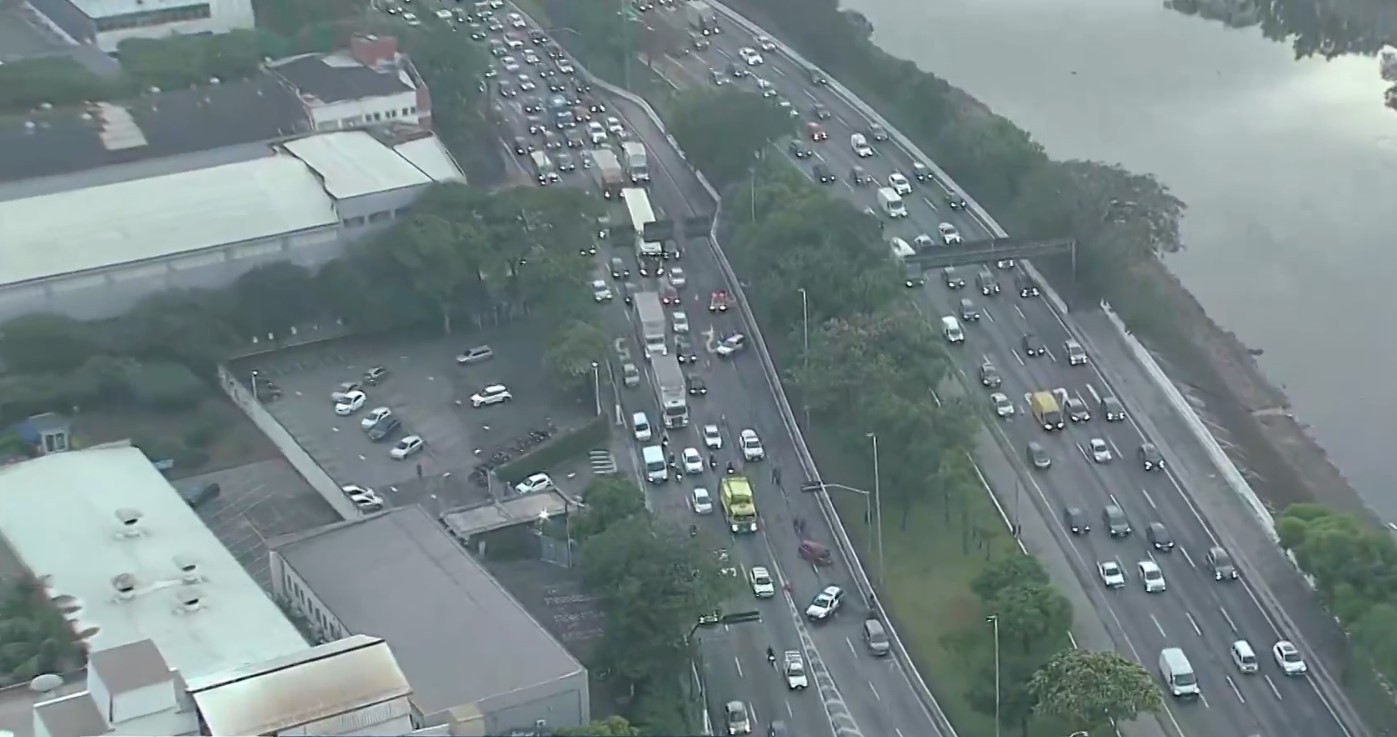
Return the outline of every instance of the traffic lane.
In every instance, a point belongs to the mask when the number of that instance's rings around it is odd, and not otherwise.
[[[660,191],[662,201],[675,205],[682,205],[685,209],[684,215],[706,214],[712,211],[716,205],[690,169],[687,163],[668,142],[666,134],[650,118],[641,107],[622,97],[601,93],[613,111],[641,141],[646,143],[647,155],[654,159],[650,167],[652,179],[651,189]]]

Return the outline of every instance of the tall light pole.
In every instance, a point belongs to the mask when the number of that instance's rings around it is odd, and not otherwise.
[[[999,627],[999,620],[997,614],[988,616],[987,620],[992,624],[993,630],[994,669],[995,689],[994,697],[995,701],[995,736],[1000,737],[1001,725],[1000,652]]]
[[[251,395],[254,401],[259,401],[258,394],[258,381],[259,371],[255,369],[250,371],[251,379]]]
[[[600,416],[602,412],[600,400],[599,379],[599,362],[593,361],[591,365],[594,381],[594,394],[595,410],[596,416]]]
[[[806,288],[801,287],[797,289],[802,299],[802,319],[804,360],[808,366],[809,338],[808,296]]]
[[[863,496],[866,503],[866,517],[870,527],[874,528],[873,534],[869,536],[868,545],[868,555],[873,558],[875,541],[878,549],[882,550],[882,533],[881,518],[875,514],[875,503],[877,496],[875,492],[841,484],[821,481],[814,481],[806,483],[801,489],[811,491],[817,489],[827,491],[833,489],[845,491]],[[881,556],[879,556],[879,563],[880,569],[875,578],[881,578]]]
[[[873,456],[874,490],[873,497],[874,511],[873,515],[876,520],[876,528],[878,569],[877,582],[880,587],[883,581],[884,573],[884,548],[882,535],[881,500],[881,485],[877,437],[876,433],[871,432],[866,435],[871,439]]]

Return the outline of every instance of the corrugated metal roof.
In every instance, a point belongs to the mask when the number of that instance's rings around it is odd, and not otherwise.
[[[321,178],[325,191],[339,200],[432,183],[432,178],[396,152],[381,143],[368,133],[358,130],[317,135],[287,142],[280,147],[302,161]]]
[[[394,150],[436,182],[465,181],[465,176],[457,166],[453,158],[437,136],[428,136],[396,145]]]
[[[0,285],[78,272],[333,225],[339,221],[332,202],[306,164],[291,156],[279,156],[0,203]]]

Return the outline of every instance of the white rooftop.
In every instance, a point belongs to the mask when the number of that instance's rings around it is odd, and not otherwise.
[[[304,650],[307,646],[302,636],[138,448],[126,446],[108,446],[50,455],[0,468],[0,532],[27,568],[46,583],[51,597],[64,609],[92,652],[150,639],[171,667],[191,678]],[[119,593],[117,581],[133,585],[130,595]]]
[[[334,203],[304,163],[291,156],[272,156],[250,161],[15,200],[0,202],[0,285],[84,271],[338,224]]]
[[[441,141],[433,135],[402,143],[394,147],[394,151],[418,168],[436,182],[465,181],[465,177]]]
[[[104,18],[140,12],[145,12],[186,7],[190,4],[185,0],[73,0],[73,4],[91,17],[96,18]]]
[[[311,136],[282,144],[281,148],[302,161],[322,179],[324,190],[337,200],[433,183],[433,178],[393,150],[384,145],[365,131],[347,131]]]

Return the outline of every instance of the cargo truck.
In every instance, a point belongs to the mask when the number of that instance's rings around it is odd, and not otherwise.
[[[757,510],[751,486],[747,478],[735,475],[724,477],[720,485],[721,501],[730,530],[735,534],[756,533],[759,528]]]
[[[647,358],[669,355],[666,337],[666,319],[658,293],[648,291],[635,293],[633,301],[640,328],[640,339]]]
[[[703,36],[718,35],[721,31],[719,25],[716,11],[704,0],[694,0],[688,4],[687,12],[689,25],[692,29]]]
[[[610,148],[595,149],[591,154],[595,164],[594,168],[603,191],[604,198],[611,199],[618,196],[625,184],[623,171],[615,153]]]
[[[632,184],[644,184],[650,181],[647,163],[647,153],[642,142],[623,142],[622,150],[625,168]]]
[[[1063,429],[1064,425],[1063,416],[1058,401],[1050,391],[1040,391],[1032,394],[1029,399],[1029,403],[1033,416],[1037,419],[1044,430],[1049,432]]]
[[[546,185],[560,181],[560,177],[550,156],[545,151],[533,151],[530,156],[535,176],[540,185]]]
[[[676,356],[672,355],[661,355],[653,358],[652,363],[654,370],[654,384],[665,427],[670,428],[685,428],[689,422],[689,410],[687,404],[687,389],[684,377]]]

